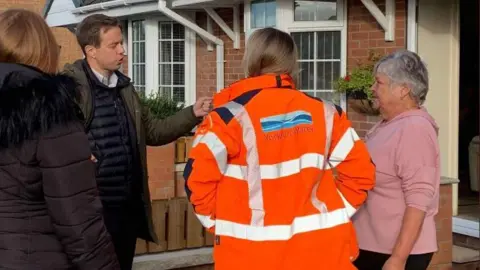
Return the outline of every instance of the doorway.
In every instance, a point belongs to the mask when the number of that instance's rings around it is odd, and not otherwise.
[[[459,94],[459,129],[458,152],[458,174],[460,182],[458,192],[458,217],[476,221],[480,220],[480,213],[478,179],[478,173],[472,173],[471,165],[478,171],[478,161],[473,164],[469,164],[476,160],[469,155],[469,151],[472,147],[472,139],[479,135],[479,90],[480,92],[479,80],[479,1],[460,1],[460,71]]]

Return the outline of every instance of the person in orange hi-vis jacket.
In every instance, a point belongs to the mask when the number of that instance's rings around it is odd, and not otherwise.
[[[293,77],[297,74],[297,51],[293,40],[287,33],[271,28],[266,28],[254,32],[248,42],[244,59],[247,78],[235,83],[214,97],[214,109],[205,119],[196,131],[193,147],[184,171],[186,193],[199,220],[211,232],[215,234],[214,253],[215,269],[222,270],[304,270],[317,269],[334,270],[355,269],[352,263],[358,253],[356,238],[350,218],[366,199],[367,193],[374,185],[375,167],[370,158],[365,145],[354,131],[341,108],[325,101],[311,97],[295,89]]]

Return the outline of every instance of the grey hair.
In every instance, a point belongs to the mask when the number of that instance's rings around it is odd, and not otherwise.
[[[405,85],[410,88],[410,96],[416,101],[418,105],[422,105],[425,101],[429,88],[429,80],[428,71],[426,65],[416,53],[406,50],[401,50],[388,55],[379,60],[375,65],[374,70],[374,74],[379,73],[383,73],[389,77],[393,84],[401,85]]]

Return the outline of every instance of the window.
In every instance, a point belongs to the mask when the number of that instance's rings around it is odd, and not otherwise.
[[[187,105],[191,105],[195,99],[195,93],[196,89],[195,84],[196,77],[195,64],[195,51],[196,39],[195,34],[187,29],[182,25],[172,21],[165,17],[160,17],[152,18],[148,18],[141,20],[129,21],[128,34],[129,74],[137,91],[148,96],[158,94],[169,98],[179,103]]]
[[[305,0],[301,1],[297,0],[294,3],[294,21],[322,21],[337,20],[337,0]]]
[[[160,51],[159,56],[159,93],[172,99],[177,102],[185,102],[185,31],[183,26],[177,23],[167,22],[159,22],[159,47]]]
[[[298,89],[310,95],[332,101],[345,109],[346,105],[346,96],[334,93],[333,81],[346,73],[346,20],[345,13],[347,0],[279,0],[273,1],[267,0],[263,1],[245,0],[245,30],[247,40],[249,34],[260,28],[272,26],[291,34],[297,46],[300,72],[297,85]]]
[[[257,28],[272,27],[276,26],[276,9],[277,5],[275,0],[257,0],[251,2],[251,28]]]
[[[142,21],[132,21],[132,47],[133,52],[132,67],[132,75],[131,75],[134,87],[139,93],[145,94],[145,73],[146,69],[145,64],[145,27],[143,19]]]
[[[301,72],[299,77],[298,88],[308,94],[317,97],[333,101],[339,104],[340,100],[334,93],[332,82],[341,75],[341,31],[318,31],[316,32],[293,32],[292,36],[298,48],[298,53],[299,65]]]

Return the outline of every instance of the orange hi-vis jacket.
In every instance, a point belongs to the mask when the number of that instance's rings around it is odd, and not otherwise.
[[[333,270],[356,269],[352,264],[358,253],[355,233],[350,218],[366,199],[368,190],[374,187],[375,169],[365,146],[354,131],[341,108],[311,97],[295,89],[290,76],[263,75],[238,81],[217,95],[214,100],[215,108],[197,129],[191,153],[184,172],[186,192],[201,223],[215,234],[214,258],[215,269],[224,270],[287,270]]]

